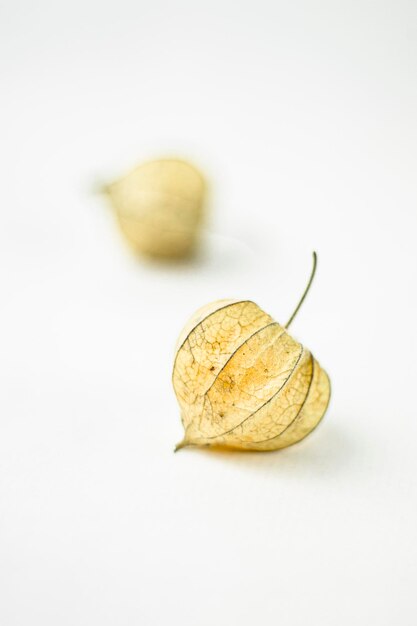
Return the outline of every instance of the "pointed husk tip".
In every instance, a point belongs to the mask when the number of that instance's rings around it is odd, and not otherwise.
[[[184,438],[184,439],[175,445],[174,452],[180,451],[179,450],[190,445],[190,442]]]

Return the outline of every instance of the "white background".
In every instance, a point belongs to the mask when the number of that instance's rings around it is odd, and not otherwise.
[[[71,2],[2,0],[0,22],[1,81],[0,370],[0,619],[1,626],[262,625],[414,626],[416,622],[417,428],[416,402],[417,68],[417,6],[414,0],[258,1],[168,2],[75,0]],[[301,444],[275,454],[238,454],[191,450],[171,452],[183,433],[170,379],[176,337],[193,310],[212,300],[227,297],[251,298],[284,323],[300,297],[309,273],[313,248],[320,254],[315,284],[291,329],[314,353],[333,379],[333,401],[322,426]],[[108,206],[92,191],[97,182],[119,175],[143,159],[173,154],[196,162],[211,182],[211,214],[200,259],[181,266],[152,266],[134,258],[125,247]]]

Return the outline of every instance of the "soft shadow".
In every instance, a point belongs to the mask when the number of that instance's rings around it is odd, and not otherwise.
[[[195,250],[189,256],[174,258],[166,258],[147,256],[131,251],[134,261],[152,270],[177,274],[204,270],[212,272],[223,271],[234,272],[249,268],[253,265],[255,255],[252,249],[244,242],[236,238],[230,237],[216,233],[205,231],[204,235]]]
[[[232,464],[246,470],[272,474],[290,474],[294,477],[300,477],[306,475],[319,477],[346,471],[354,462],[355,466],[365,461],[366,455],[362,445],[354,439],[347,429],[348,419],[334,421],[333,419],[322,424],[304,440],[294,445],[284,449],[270,452],[244,451],[239,451],[203,448],[187,448],[180,454],[206,454],[212,456],[216,462]]]

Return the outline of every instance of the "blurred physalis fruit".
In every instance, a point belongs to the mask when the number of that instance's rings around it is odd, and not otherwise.
[[[162,159],[147,162],[139,166],[122,178],[109,185],[105,189],[119,222],[121,229],[127,240],[134,250],[148,256],[169,259],[187,257],[194,251],[197,243],[204,210],[205,182],[199,171],[185,161],[173,159]]]

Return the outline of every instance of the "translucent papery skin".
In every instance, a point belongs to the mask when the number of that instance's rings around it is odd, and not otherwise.
[[[203,215],[203,206],[205,191],[205,183],[201,174],[192,166],[184,161],[167,159],[147,162],[139,166],[123,178],[108,186],[106,190],[116,214],[122,231],[130,245],[137,251],[152,257],[180,258],[189,255],[195,247]]]
[[[286,330],[253,302],[226,300],[212,303],[199,310],[187,324],[179,339],[173,372],[173,385],[180,407],[185,434],[184,439],[178,446],[199,445],[252,450],[274,450],[292,445],[305,437],[316,427],[326,411],[330,396],[330,382],[326,373],[308,350],[290,336]]]

